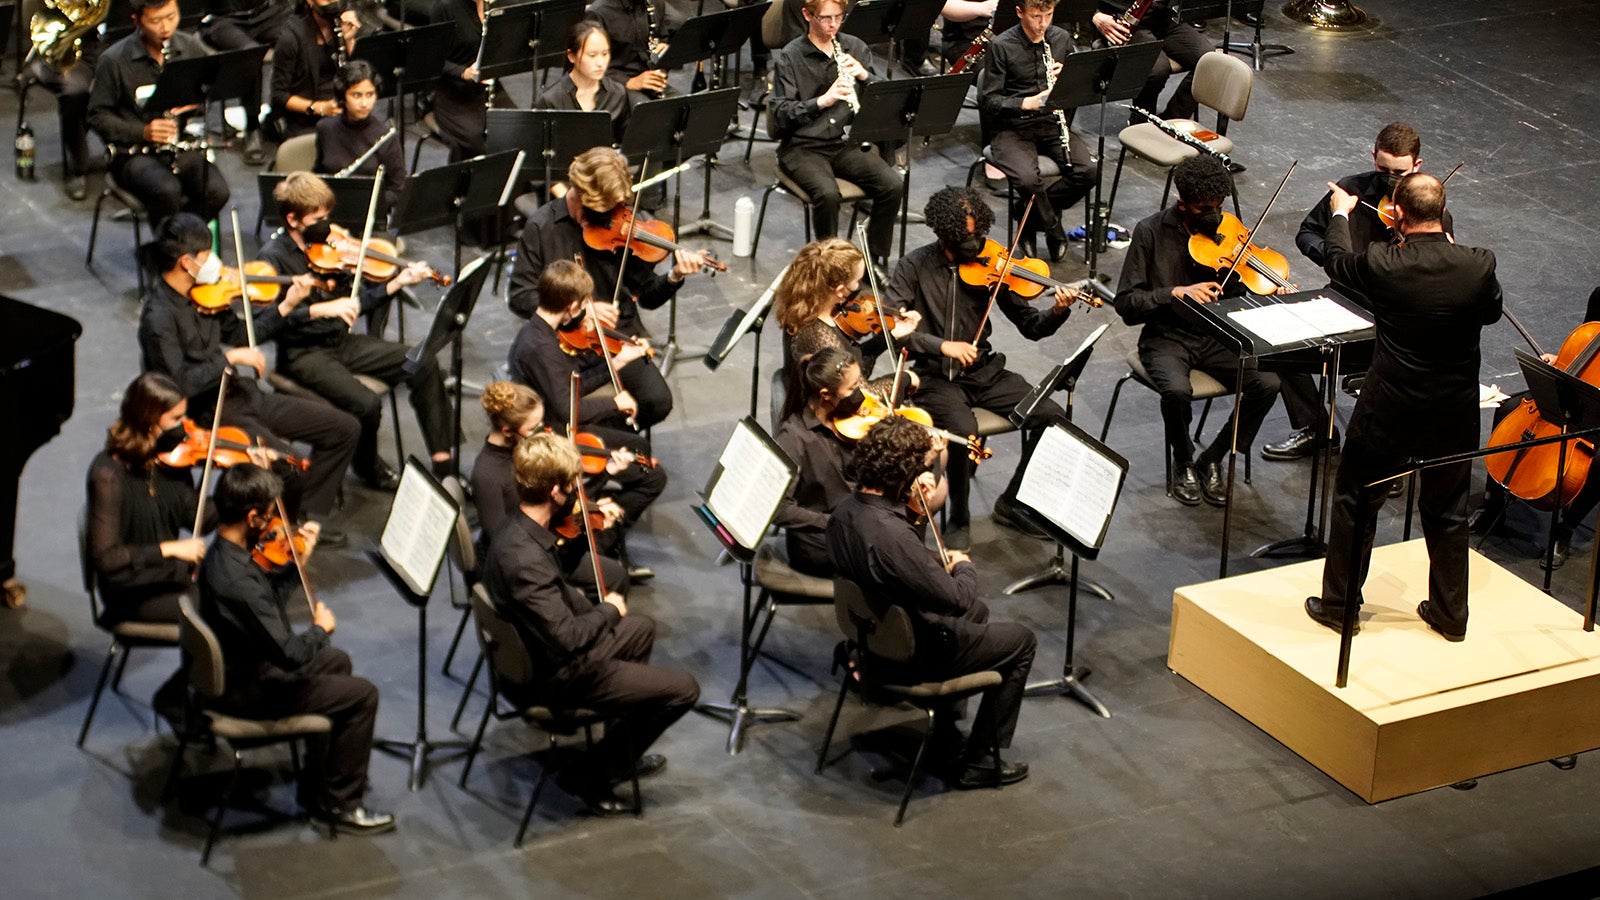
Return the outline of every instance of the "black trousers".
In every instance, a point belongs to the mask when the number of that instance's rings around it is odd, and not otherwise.
[[[630,363],[618,371],[618,378],[625,390],[633,396],[639,407],[635,419],[638,429],[644,430],[666,419],[673,409],[674,401],[670,386],[666,383],[659,369],[648,358],[641,358]]]
[[[552,699],[568,705],[584,707],[616,719],[595,748],[595,773],[602,776],[622,776],[665,730],[693,708],[699,697],[699,685],[693,676],[685,671],[649,665],[656,633],[655,621],[643,614],[631,613],[586,652],[574,676],[551,684]]]
[[[1278,374],[1282,400],[1292,428],[1296,430],[1316,427],[1325,421],[1327,413],[1315,376],[1301,372],[1286,372]]]
[[[247,401],[224,403],[223,424],[239,427],[270,442],[297,441],[311,445],[310,466],[299,478],[299,510],[289,509],[293,518],[303,512],[309,517],[322,518],[333,510],[340,483],[353,457],[360,433],[360,423],[350,414],[321,402],[277,394],[262,393]]]
[[[1033,387],[1025,378],[1004,368],[1004,356],[996,355],[976,370],[959,372],[955,381],[924,374],[914,402],[928,411],[936,427],[961,435],[972,435],[978,427],[972,407],[979,407],[1002,416],[1008,416]],[[953,529],[964,528],[970,525],[969,490],[974,465],[960,447],[951,446],[949,453],[948,528]],[[1050,399],[1042,401],[1025,425],[1030,431],[1064,411]]]
[[[1338,610],[1347,601],[1361,602],[1361,587],[1367,576],[1378,513],[1388,498],[1386,486],[1367,490],[1364,503],[1358,500],[1359,487],[1402,470],[1410,457],[1421,458],[1477,447],[1477,410],[1461,409],[1453,422],[1438,416],[1414,416],[1404,420],[1404,429],[1376,427],[1359,403],[1337,469],[1322,587],[1322,601]],[[1429,558],[1428,598],[1446,630],[1459,633],[1466,631],[1468,612],[1468,555],[1470,535],[1466,523],[1472,464],[1468,462],[1426,469],[1419,473],[1418,511]],[[1359,561],[1355,585],[1350,584],[1349,572],[1353,553]],[[1396,437],[1400,434],[1420,436],[1419,441]],[[1401,421],[1401,417],[1388,416],[1390,422]]]
[[[1178,63],[1180,72],[1187,73],[1164,109],[1158,114],[1165,119],[1194,117],[1198,111],[1198,106],[1192,95],[1193,72],[1201,57],[1214,48],[1200,32],[1191,26],[1177,23],[1171,16],[1163,21],[1147,21],[1148,25],[1135,31],[1131,40],[1135,42],[1154,40],[1161,42],[1163,51],[1157,56],[1150,77],[1133,104],[1153,113],[1165,85],[1172,73],[1170,62]],[[1135,114],[1130,114],[1130,121],[1142,122],[1144,118]]]
[[[1193,399],[1190,371],[1199,369],[1232,389],[1237,389],[1239,355],[1207,337],[1141,336],[1139,344],[1140,360],[1159,394],[1166,441],[1175,468],[1195,463],[1194,445],[1189,435],[1193,414]],[[1248,366],[1244,371],[1242,406],[1233,413],[1238,420],[1238,450],[1248,453],[1266,416],[1270,412],[1279,384],[1277,376]],[[1232,423],[1230,419],[1200,456],[1204,461],[1220,461],[1232,445]]]
[[[117,184],[137,197],[145,207],[152,223],[157,223],[180,211],[192,212],[207,221],[213,220],[229,200],[230,190],[224,175],[216,166],[206,161],[202,152],[191,151],[180,153],[137,154],[118,158],[111,163],[110,171]]]
[[[1020,221],[1029,199],[1033,198],[1033,212],[1025,226],[1027,233],[1054,232],[1062,228],[1061,214],[1089,195],[1093,188],[1095,169],[1089,140],[1081,135],[1073,135],[1070,148],[1063,147],[1059,126],[1052,117],[1046,122],[1029,122],[1017,128],[998,131],[990,140],[991,153],[996,167],[1003,171],[1013,187],[1012,217]],[[1046,187],[1039,165],[1040,157],[1048,157],[1056,163],[1063,175]]]
[[[94,69],[101,45],[97,39],[86,42],[82,59],[63,73],[39,59],[27,68],[27,75],[56,96],[61,137],[65,177],[83,176],[87,173],[89,161],[88,130],[88,109]]]
[[[299,383],[328,400],[338,408],[356,417],[360,424],[360,433],[353,459],[357,472],[370,473],[378,460],[377,437],[382,420],[384,401],[354,378],[357,374],[373,377],[393,387],[405,382],[429,453],[451,450],[451,407],[436,360],[426,357],[416,372],[408,375],[404,369],[408,346],[366,334],[351,333],[327,347],[282,347],[279,354],[279,368]]]
[[[224,15],[209,15],[200,27],[199,34],[207,44],[219,51],[236,50],[260,45],[275,46],[288,21],[287,17],[276,21],[253,27]],[[262,97],[261,72],[257,71],[253,80],[239,86],[230,99],[238,99],[242,108],[246,134],[259,131]]]
[[[920,680],[943,680],[992,669],[1002,674],[1002,684],[984,693],[971,728],[967,753],[970,758],[979,758],[987,751],[990,735],[994,734],[1002,748],[1011,746],[1028,678],[1036,651],[1036,639],[1030,628],[1014,622],[990,622],[987,605],[978,600],[960,619],[944,618],[937,625],[919,618],[913,619],[919,645],[909,673]],[[952,706],[944,713],[952,718],[960,716],[957,707]],[[891,678],[901,674],[891,668],[886,672]]]
[[[300,789],[301,800],[328,812],[339,812],[359,804],[365,791],[379,697],[376,687],[368,680],[352,675],[352,662],[344,651],[328,646],[298,671],[272,670],[262,675],[247,697],[224,707],[239,714],[274,718],[300,714],[326,715],[332,722],[332,731],[325,737],[307,740],[309,754]]]
[[[779,165],[811,198],[813,240],[838,236],[841,201],[836,178],[857,184],[873,204],[867,227],[867,244],[875,260],[886,260],[891,253],[895,221],[899,214],[903,184],[901,175],[873,149],[863,149],[857,144],[847,144],[834,149],[814,149],[792,146],[779,151]]]

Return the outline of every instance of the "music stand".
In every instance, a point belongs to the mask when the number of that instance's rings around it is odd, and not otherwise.
[[[1161,49],[1161,43],[1151,41],[1076,52],[1060,61],[1062,68],[1044,108],[1048,110],[1074,110],[1079,107],[1097,103],[1101,109],[1097,140],[1095,185],[1089,210],[1085,257],[1091,279],[1098,279],[1098,255],[1106,250],[1105,234],[1109,212],[1103,205],[1103,178],[1107,105],[1112,101],[1130,100],[1139,94],[1148,78]]]
[[[1063,417],[1056,417],[1025,452],[1017,476],[1005,494],[1027,521],[1071,551],[1065,656],[1061,678],[1026,686],[1027,695],[1054,694],[1073,697],[1107,719],[1112,712],[1081,684],[1091,673],[1086,667],[1074,667],[1079,558],[1095,559],[1104,540],[1128,469],[1128,461]]]
[[[730,723],[726,751],[735,756],[742,748],[745,730],[755,725],[799,720],[800,714],[780,708],[751,708],[747,698],[748,675],[754,661],[751,639],[756,610],[753,606],[753,567],[757,552],[770,529],[772,518],[796,478],[797,466],[751,416],[738,421],[694,510],[724,548],[741,565],[742,603],[739,675],[729,703],[702,703],[695,710]]]
[[[943,7],[943,0],[861,0],[849,9],[847,17],[839,32],[858,37],[870,46],[889,43],[888,70],[891,76],[897,59],[897,43],[910,38],[926,38]]]
[[[609,145],[614,138],[610,116],[602,110],[588,111],[517,110],[489,109],[487,113],[487,129],[485,153],[490,155],[513,150],[524,150],[530,155],[524,161],[542,167],[544,189],[547,195],[559,172],[564,174],[575,156],[595,147]],[[521,193],[531,179],[522,177],[519,171],[514,193]]]
[[[748,311],[735,309],[702,359],[708,370],[715,371],[731,352],[746,332],[755,335],[751,368],[750,415],[753,419],[758,414],[761,360],[761,338],[762,330],[778,285],[790,270],[787,263]]]
[[[906,165],[902,180],[900,255],[906,252],[912,161],[911,145],[914,137],[946,134],[953,129],[968,91],[976,77],[976,72],[965,72],[955,75],[942,75],[870,82],[860,86],[858,93],[860,108],[853,118],[846,140],[848,144],[872,144],[890,141],[904,141]],[[862,7],[873,1],[864,0]]]
[[[426,699],[427,695],[427,605],[459,514],[459,508],[422,462],[414,456],[408,457],[377,547],[366,553],[405,601],[416,608],[418,619],[417,664],[418,689],[416,734],[413,740],[381,739],[374,741],[375,748],[410,760],[408,787],[413,793],[419,789],[430,758],[436,751],[450,751],[457,755],[465,752],[469,742],[461,740],[433,741],[427,737]]]
[[[485,13],[479,61],[480,80],[496,79],[531,71],[535,68],[554,64],[564,59],[565,36],[568,29],[584,15],[584,0],[536,0],[489,8]]]
[[[1262,44],[1261,38],[1264,16],[1264,0],[1186,0],[1179,9],[1179,21],[1188,23],[1222,16],[1224,18],[1223,39],[1217,48],[1229,53],[1245,53],[1252,57],[1254,71],[1262,71],[1263,56],[1293,54],[1295,50],[1284,44]],[[1231,27],[1235,16],[1254,16],[1254,37],[1249,42],[1231,40]]]
[[[364,228],[366,211],[371,199],[373,176],[356,176],[338,177],[320,176],[332,191],[335,199],[333,210],[328,220],[359,234]],[[288,177],[288,173],[257,173],[260,207],[255,234],[259,237],[260,226],[265,220],[277,226],[283,224],[277,215],[273,192],[277,185]]]
[[[391,213],[391,231],[397,235],[449,225],[454,229],[454,267],[459,272],[461,265],[461,231],[466,220],[497,211],[508,203],[524,153],[507,151],[489,156],[482,156],[425,170],[410,176]]]
[[[441,72],[453,40],[454,27],[450,22],[372,34],[357,38],[351,58],[368,61],[383,78],[383,86],[377,95],[381,98],[393,98],[394,119],[402,158],[405,154],[407,129],[405,95],[418,90],[431,88]]]
[[[631,161],[641,161],[640,177],[648,176],[650,163],[656,161],[658,170],[670,160],[673,166],[681,166],[687,158],[716,153],[726,139],[729,126],[737,114],[739,88],[728,88],[696,94],[683,95],[644,102],[633,108],[622,142],[622,153]],[[676,360],[702,358],[704,351],[684,352],[676,341],[677,293],[669,299],[669,323],[666,345],[662,353],[661,372],[668,375]],[[682,194],[681,172],[674,176],[674,196],[672,222],[675,232],[680,221]],[[710,192],[708,181],[706,189],[708,209]]]
[[[1577,377],[1519,348],[1512,348],[1540,418],[1561,429],[1562,433],[1600,426],[1600,390]],[[1544,566],[1544,591],[1549,594],[1553,573],[1552,564],[1556,533],[1562,508],[1569,499],[1561,495],[1561,479],[1557,478]],[[1565,472],[1569,440],[1559,443],[1557,472]],[[1592,630],[1595,611],[1595,596],[1592,590],[1584,630]]]
[[[1102,324],[1086,337],[1082,343],[1038,383],[1010,414],[1009,419],[1020,429],[1032,417],[1038,405],[1059,390],[1067,391],[1065,411],[1068,421],[1073,420],[1075,387],[1091,356],[1094,345],[1108,328],[1108,324]],[[1060,542],[1056,542],[1053,558],[1045,569],[1017,580],[1002,590],[1003,595],[1011,596],[1038,587],[1059,583],[1068,583],[1069,573],[1066,567],[1065,548]],[[1114,594],[1108,589],[1089,579],[1081,579],[1080,587],[1108,601],[1115,600]],[[1018,475],[1024,470],[1019,466]]]
[[[450,369],[454,386],[452,436],[452,471],[459,477],[461,473],[461,416],[463,389],[463,335],[489,271],[486,264],[490,256],[484,255],[469,262],[441,298],[426,335],[407,352],[403,368],[407,375],[415,374],[426,359],[433,359],[448,346],[451,350]]]

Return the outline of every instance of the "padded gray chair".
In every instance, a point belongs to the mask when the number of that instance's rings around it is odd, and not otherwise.
[[[1221,397],[1233,397],[1235,392],[1205,372],[1198,370],[1190,370],[1192,400],[1205,402],[1194,433],[1194,440],[1199,440],[1214,399]],[[1100,440],[1105,441],[1123,387],[1131,379],[1154,392],[1158,391],[1140,361],[1138,350],[1128,352],[1127,361],[1130,371],[1117,380],[1103,422]],[[1172,485],[1172,463],[1170,450],[1163,448],[1166,476],[1166,492],[1170,497]],[[1251,455],[1248,447],[1239,449],[1244,459],[1244,482],[1251,483]]]
[[[312,171],[316,161],[316,133],[306,133],[289,138],[279,144],[264,173],[291,173],[299,171]],[[273,222],[282,224],[276,215],[276,205],[267,186],[278,183],[273,179],[263,179],[257,178],[260,203],[253,233],[259,238],[262,226],[268,219],[270,213]]]
[[[1253,87],[1253,73],[1248,63],[1219,50],[1206,53],[1200,60],[1194,72],[1193,95],[1198,104],[1216,111],[1217,117],[1215,131],[1220,137],[1205,143],[1223,154],[1230,154],[1236,145],[1226,135],[1230,121],[1244,120]],[[1173,168],[1185,159],[1198,155],[1199,150],[1168,135],[1151,123],[1146,122],[1123,128],[1118,137],[1122,147],[1108,202],[1108,208],[1114,208],[1121,172],[1129,152],[1166,170],[1166,180],[1161,207],[1166,208],[1171,188]],[[1191,131],[1204,128],[1197,120],[1179,119],[1168,122],[1177,129]],[[1241,215],[1236,186],[1233,190],[1235,214]]]
[[[779,168],[775,180],[763,190],[752,246],[752,258],[756,257],[768,203],[773,192],[781,192],[797,199],[802,205],[805,240],[808,244],[812,239],[812,227],[810,214],[811,196]],[[864,191],[854,183],[841,178],[835,178],[843,204],[850,204],[852,208],[851,218],[845,232],[846,236],[853,234],[858,211],[855,204],[866,197]]]
[[[804,574],[791,568],[786,559],[770,544],[763,544],[758,551],[754,564],[754,580],[760,591],[751,612],[752,619],[749,624],[755,635],[751,643],[748,664],[752,665],[760,653],[780,606],[813,606],[834,602],[834,585],[831,579]]]
[[[187,660],[190,686],[198,697],[200,710],[206,718],[210,734],[226,742],[233,756],[233,767],[229,782],[215,811],[202,853],[201,864],[206,865],[221,828],[223,817],[232,800],[242,765],[242,752],[287,742],[291,748],[291,759],[297,780],[300,773],[298,742],[306,738],[328,734],[332,728],[330,718],[316,714],[301,714],[272,719],[254,719],[235,717],[207,707],[225,693],[225,666],[221,646],[211,629],[198,614],[188,597],[181,599],[181,642]],[[169,786],[178,776],[189,735],[180,735],[168,781]]]
[[[554,748],[555,736],[572,736],[582,731],[587,749],[593,749],[593,726],[608,722],[608,717],[594,711],[578,708],[557,708],[537,705],[500,711],[497,700],[508,690],[520,696],[537,695],[532,661],[516,628],[496,611],[485,587],[480,583],[473,587],[471,594],[472,611],[482,653],[488,661],[491,690],[490,698],[467,753],[459,783],[464,788],[491,715],[498,721],[519,718],[549,735]],[[541,767],[541,771],[517,831],[513,847],[520,847],[545,784],[558,770]],[[634,816],[641,816],[644,810],[636,772],[632,780]]]
[[[999,687],[1004,679],[998,671],[989,670],[967,674],[943,681],[905,683],[882,674],[881,665],[910,663],[915,654],[915,640],[909,613],[901,607],[867,597],[856,583],[844,577],[834,578],[835,618],[852,651],[855,666],[846,665],[838,697],[819,755],[816,771],[820,773],[829,761],[827,755],[848,689],[854,684],[866,703],[889,706],[910,705],[924,712],[926,727],[911,768],[894,823],[897,828],[902,824],[935,725],[935,709]],[[995,761],[1001,759],[996,735],[990,735]],[[1001,766],[997,765],[995,788],[999,788]]]
[[[981,154],[968,169],[965,185],[970,188],[978,178],[985,165],[995,165],[991,145],[982,147]],[[1060,167],[1052,157],[1041,155],[1039,159],[1040,173],[1043,179],[1043,185],[1046,189],[1061,178]],[[1016,232],[1016,226],[1012,204],[1015,194],[1014,183],[1008,178],[1006,184],[1007,236]]]

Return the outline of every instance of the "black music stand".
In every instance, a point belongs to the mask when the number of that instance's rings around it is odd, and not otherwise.
[[[1179,10],[1180,21],[1188,23],[1219,17],[1224,18],[1223,39],[1217,48],[1229,53],[1243,53],[1251,56],[1254,70],[1261,71],[1263,57],[1270,55],[1288,55],[1296,51],[1284,44],[1262,44],[1261,37],[1264,15],[1264,0],[1185,0]],[[1236,16],[1241,17],[1249,16],[1254,17],[1254,33],[1251,41],[1232,41],[1231,36],[1231,27]]]
[[[408,351],[403,368],[408,375],[416,373],[426,359],[433,359],[448,346],[451,351],[450,369],[454,386],[452,433],[452,472],[459,478],[461,474],[461,418],[463,387],[463,335],[489,271],[486,263],[490,257],[486,255],[470,261],[442,297],[434,312],[432,321],[425,337]]]
[[[754,662],[751,637],[757,611],[754,607],[754,564],[758,549],[770,529],[772,518],[796,477],[796,464],[751,416],[738,422],[694,510],[729,555],[740,563],[742,598],[739,675],[729,703],[701,703],[695,711],[729,722],[730,730],[725,749],[734,756],[742,749],[745,730],[756,725],[799,720],[800,714],[780,708],[751,708],[747,699],[748,676]]]
[[[622,152],[630,161],[639,160],[641,177],[648,177],[651,162],[656,163],[658,172],[670,159],[673,166],[680,166],[691,157],[716,153],[726,139],[729,126],[737,114],[739,88],[728,88],[696,94],[683,95],[644,102],[633,108],[622,143]],[[676,342],[677,293],[669,301],[669,319],[667,340],[662,355],[661,368],[663,375],[669,374],[676,360],[702,358],[704,351],[684,352]],[[674,195],[672,223],[676,232],[681,215],[682,175],[680,171],[674,178]]]
[[[1058,416],[1041,432],[1039,438],[1025,450],[1018,474],[1005,495],[1028,522],[1047,534],[1073,554],[1068,579],[1069,593],[1063,671],[1061,678],[1026,686],[1027,695],[1053,694],[1072,697],[1107,719],[1111,711],[1082,685],[1091,670],[1074,664],[1079,558],[1095,559],[1103,542],[1128,469],[1128,461],[1066,419]]]
[[[508,151],[488,156],[482,156],[422,171],[409,178],[391,213],[391,231],[398,235],[445,226],[452,226],[454,250],[453,265],[458,272],[461,267],[461,231],[466,220],[498,211],[508,203],[523,157],[522,151]]]
[[[702,360],[709,370],[715,371],[731,352],[746,333],[754,333],[753,357],[751,367],[750,415],[753,419],[758,415],[761,360],[761,338],[762,330],[778,285],[790,269],[786,264],[748,311],[736,309],[730,316]]]
[[[1021,430],[1039,404],[1059,390],[1067,391],[1065,410],[1067,421],[1073,420],[1075,387],[1092,355],[1094,345],[1108,328],[1108,324],[1101,324],[1070,354],[1038,383],[1011,413],[1009,419]],[[1035,588],[1059,583],[1066,584],[1070,576],[1065,559],[1066,547],[1057,540],[1052,561],[1045,569],[1022,578],[1003,589],[1003,595],[1011,596]],[[1114,594],[1108,589],[1090,579],[1082,579],[1079,583],[1082,588],[1108,601],[1115,600]],[[1019,466],[1017,473],[1020,478],[1024,467]]]
[[[373,176],[357,176],[337,177],[325,175],[320,177],[332,190],[335,200],[333,210],[328,220],[358,234],[364,229],[366,212],[370,202],[373,180]],[[277,225],[283,224],[277,215],[273,191],[289,174],[288,173],[257,173],[258,190],[260,205],[255,234],[259,237],[260,225],[265,221]]]
[[[1103,173],[1105,153],[1106,111],[1110,102],[1132,99],[1140,93],[1161,50],[1160,42],[1144,42],[1076,52],[1059,61],[1062,67],[1044,109],[1075,110],[1080,107],[1098,103],[1100,114],[1097,140],[1095,185],[1089,211],[1085,247],[1085,258],[1091,279],[1100,278],[1097,267],[1099,254],[1108,250],[1105,235],[1109,213],[1103,203]]]
[[[402,598],[418,611],[417,671],[418,685],[416,736],[411,740],[381,739],[374,741],[375,748],[410,760],[408,787],[413,793],[420,788],[430,757],[440,750],[456,755],[464,754],[470,742],[456,739],[437,741],[427,737],[426,701],[427,695],[427,605],[460,511],[455,502],[422,462],[412,455],[406,461],[378,546],[366,552],[377,568],[388,578]]]
[[[588,111],[516,110],[489,109],[487,113],[487,130],[485,153],[489,155],[514,150],[525,150],[524,169],[535,165],[542,168],[543,186],[547,197],[551,186],[567,169],[576,156],[594,147],[610,145],[614,137],[610,116],[602,110]],[[533,179],[519,174],[514,193],[522,193]]]
[[[964,72],[956,75],[942,75],[870,82],[859,87],[860,110],[856,113],[846,139],[848,143],[874,144],[890,141],[904,141],[906,163],[902,187],[900,254],[905,255],[912,165],[911,143],[914,137],[947,134],[954,126],[967,93],[976,78],[976,72]],[[863,7],[873,0],[864,0]]]
[[[707,60],[718,60],[736,53],[759,31],[762,17],[771,3],[762,3],[697,16],[688,20],[673,34],[667,46],[650,68],[668,70]],[[732,240],[732,230],[714,219],[711,212],[711,165],[709,161],[703,172],[704,191],[702,212],[695,221],[678,227],[676,208],[674,214],[674,225],[678,235],[704,234],[726,240]],[[713,64],[712,85],[713,91],[720,86],[719,65]],[[709,152],[712,159],[721,146],[721,142]],[[733,115],[737,116],[737,103],[735,99]]]
[[[839,32],[858,37],[870,46],[889,43],[888,69],[891,78],[895,66],[898,42],[913,38],[926,39],[942,9],[943,0],[859,0],[850,10]]]
[[[454,27],[451,23],[439,23],[425,26],[371,34],[357,39],[351,58],[368,61],[383,78],[383,86],[379,93],[379,98],[393,98],[394,119],[402,158],[405,154],[407,132],[405,95],[419,90],[430,89],[442,70],[453,39]]]
[[[566,31],[584,16],[584,0],[535,0],[527,3],[517,3],[489,8],[485,14],[479,64],[479,78],[483,80],[503,78],[564,61]]]

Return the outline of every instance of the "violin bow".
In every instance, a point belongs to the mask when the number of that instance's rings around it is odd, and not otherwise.
[[[894,375],[888,399],[888,404],[892,413],[899,403],[899,395],[909,350],[902,348],[896,360]]]
[[[871,255],[868,249],[865,233],[865,223],[858,223],[856,230],[857,248],[862,256],[869,287],[876,302],[875,306],[887,351],[892,354],[897,353],[887,317],[884,312],[884,297],[876,280],[876,275]]]
[[[1245,235],[1243,245],[1232,263],[1224,274],[1219,283],[1222,289],[1226,289],[1228,282],[1235,273],[1237,269],[1249,256],[1249,245],[1280,195],[1291,175],[1298,165],[1297,158],[1291,164],[1271,197],[1264,207],[1254,225]]]
[[[998,297],[998,294],[1014,263],[1015,254],[1036,197],[1030,195],[1022,215],[1019,220],[1007,257],[991,290],[987,306],[977,328],[972,344],[976,347],[982,338],[982,334]]]
[[[230,210],[230,218],[232,233],[232,242],[235,254],[236,268],[240,284],[242,318],[244,322],[248,343],[251,349],[257,349],[257,344],[253,320],[253,311],[248,292],[248,283],[245,274],[241,235],[238,212],[236,207]]]
[[[287,515],[281,493],[274,501],[277,514],[284,530],[284,540],[289,549],[292,560],[294,564],[311,614],[315,617],[316,599],[307,574],[304,563],[295,545],[293,527]],[[258,447],[261,439],[258,437]]]
[[[351,284],[350,299],[357,300],[361,289],[368,246],[374,226],[380,194],[385,172],[384,166],[380,164],[375,173],[360,244],[359,244],[357,261]]]
[[[629,225],[625,232],[621,256],[619,260],[613,294],[612,305],[615,307],[620,305],[620,298],[627,262],[631,252],[633,238],[637,225],[637,215],[632,212],[632,203],[626,204],[630,210]],[[644,175],[648,167],[649,159],[647,154],[641,163],[640,176]],[[634,186],[629,189],[636,194],[639,186]],[[639,184],[653,183],[647,179]]]
[[[927,517],[930,530],[933,536],[943,565],[948,566],[950,562],[949,552],[944,542],[936,521],[936,517],[930,507],[928,495],[926,486],[922,482],[918,479],[913,481],[913,486],[917,493],[924,513]]]
[[[191,535],[195,537],[200,537],[203,523],[204,507],[209,490],[209,483],[214,467],[216,444],[216,434],[220,427],[220,423],[226,391],[231,373],[224,367],[217,391],[217,396],[212,425],[211,438],[208,442],[207,451],[198,492],[198,498]]]
[[[606,343],[605,329],[598,317],[592,295],[586,301],[586,312],[592,326],[595,331],[596,337],[605,366],[614,390],[619,396],[625,392],[614,364],[612,355]],[[630,427],[637,429],[637,423],[630,414],[627,418]],[[576,401],[574,401],[574,420],[576,419]],[[574,435],[576,434],[576,425],[574,421]]]
[[[594,528],[590,527],[590,506],[580,468],[577,485],[581,525],[586,535],[596,585],[602,603],[608,592],[601,563]],[[575,372],[571,375],[570,388],[569,438],[575,451],[581,455],[581,449],[577,443],[578,425],[578,408],[581,392],[579,375]]]
[[[1502,304],[1502,311],[1507,319],[1538,356],[1542,357],[1546,355],[1545,351],[1536,340],[1531,333],[1513,312],[1509,306]]]

